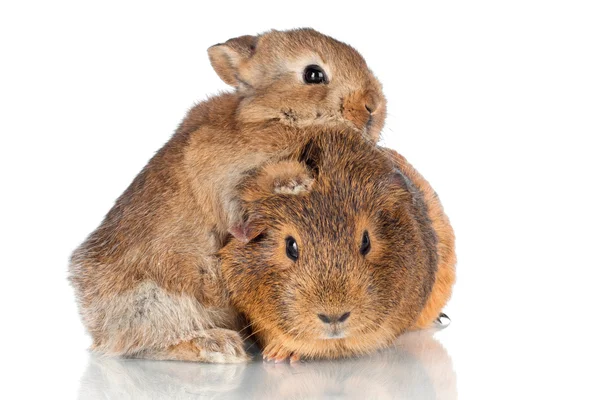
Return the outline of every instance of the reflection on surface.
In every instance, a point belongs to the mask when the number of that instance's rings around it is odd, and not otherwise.
[[[122,398],[129,399],[187,399],[198,398],[221,399],[284,399],[288,398],[299,399],[343,398],[358,399],[457,399],[456,378],[450,357],[431,331],[408,333],[399,339],[395,347],[364,357],[346,360],[305,362],[294,364],[273,364],[257,361],[247,364],[221,365],[104,358],[90,356],[89,365],[81,381],[80,399],[92,399]]]

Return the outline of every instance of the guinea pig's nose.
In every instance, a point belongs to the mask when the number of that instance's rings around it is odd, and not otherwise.
[[[350,315],[350,312],[346,312],[340,315],[324,314],[317,314],[318,318],[325,323],[340,323],[346,321]]]

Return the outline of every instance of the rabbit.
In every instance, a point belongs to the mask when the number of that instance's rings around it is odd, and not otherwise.
[[[377,141],[385,119],[386,104],[381,85],[358,52],[348,45],[309,28],[286,31],[271,31],[255,36],[242,36],[208,48],[208,55],[212,66],[222,80],[236,90],[220,94],[196,105],[189,111],[172,137],[154,156],[115,203],[100,225],[72,254],[69,266],[69,280],[74,288],[82,320],[93,341],[91,349],[98,354],[137,358],[225,363],[248,360],[238,328],[241,322],[230,305],[216,254],[231,234],[242,242],[246,237],[236,187],[246,171],[286,152],[287,143],[304,134],[327,127],[356,132],[366,141]]]
[[[449,298],[455,278],[454,233],[437,196],[425,179],[401,156],[392,150],[378,147],[353,132],[321,131],[309,138],[287,157],[270,162],[250,173],[241,183],[239,192],[247,223],[247,241],[231,240],[219,251],[224,281],[230,292],[231,304],[252,326],[253,335],[262,346],[264,359],[275,361],[347,357],[367,353],[390,344],[403,332],[431,327]]]

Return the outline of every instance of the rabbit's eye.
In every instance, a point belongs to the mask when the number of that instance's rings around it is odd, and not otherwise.
[[[317,65],[310,65],[305,68],[304,73],[304,82],[308,84],[316,84],[327,83],[327,77],[325,73],[321,67]]]
[[[370,239],[369,235],[367,231],[366,230],[363,234],[362,240],[360,248],[360,254],[364,256],[366,256],[369,252],[371,248]]]
[[[291,260],[296,261],[298,258],[298,247],[297,243],[293,237],[289,236],[285,239],[286,245],[286,254]]]

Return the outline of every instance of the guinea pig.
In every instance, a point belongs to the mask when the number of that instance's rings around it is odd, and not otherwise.
[[[216,254],[230,233],[244,241],[244,231],[237,229],[242,214],[237,201],[236,188],[244,173],[285,152],[289,141],[325,127],[355,131],[366,141],[377,140],[385,117],[385,100],[379,83],[356,50],[345,44],[310,29],[283,31],[272,31],[256,36],[242,36],[208,48],[210,62],[220,77],[235,88],[234,92],[217,95],[197,105],[190,110],[171,139],[156,154],[118,199],[101,224],[74,252],[70,261],[70,280],[74,288],[83,322],[93,340],[92,349],[101,354],[144,358],[214,362],[238,362],[246,359],[235,313],[230,308],[222,281]]]
[[[245,228],[249,241],[231,240],[220,252],[223,274],[234,308],[249,321],[254,335],[263,348],[263,357],[270,361],[346,357],[369,352],[392,343],[404,331],[426,327],[434,322],[450,295],[455,276],[454,235],[435,193],[424,179],[398,154],[365,141],[357,134],[331,131],[314,135],[289,158],[263,166],[250,174],[240,185],[240,194],[246,215]]]

